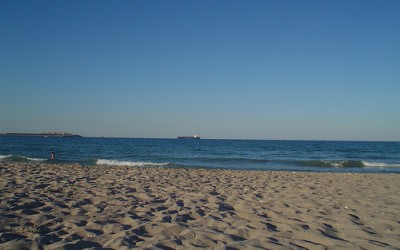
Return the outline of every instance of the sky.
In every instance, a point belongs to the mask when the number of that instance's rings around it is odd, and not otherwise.
[[[0,5],[0,132],[30,132],[63,131],[89,136],[164,138],[197,134],[203,138],[323,140],[381,140],[400,141],[400,1],[339,0],[335,1],[236,0],[129,1],[73,0],[43,1],[1,0]]]

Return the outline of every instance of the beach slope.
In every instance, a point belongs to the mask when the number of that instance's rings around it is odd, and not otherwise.
[[[134,247],[152,249],[193,249],[198,248],[247,249],[398,249],[400,245],[400,175],[390,174],[302,173],[190,169],[138,168],[127,167],[92,166],[0,162],[0,249],[81,249],[85,248],[128,249]]]

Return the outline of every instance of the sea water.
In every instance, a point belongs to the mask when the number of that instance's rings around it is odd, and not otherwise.
[[[278,171],[338,172],[357,172],[400,173],[400,142],[368,142],[336,141],[294,141],[248,140],[214,140],[202,139],[198,140],[160,139],[106,138],[84,138],[30,137],[0,137],[0,161],[19,162],[40,162],[64,164],[78,163],[85,165],[100,165],[119,166],[146,167],[193,168],[257,170]],[[56,153],[56,161],[49,159],[51,151]]]

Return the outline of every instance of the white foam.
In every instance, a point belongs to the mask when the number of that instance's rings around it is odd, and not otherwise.
[[[168,163],[163,163],[145,162],[138,162],[126,161],[112,160],[102,159],[98,159],[96,163],[98,165],[102,165],[121,166],[131,166],[136,167],[153,166],[157,166],[159,167],[168,165]]]
[[[343,166],[345,162],[341,161],[342,162],[332,162],[330,163],[332,167],[343,167]]]
[[[331,167],[339,168],[344,166],[345,162],[346,161],[336,161],[326,160],[322,160],[323,163]]]
[[[46,161],[46,159],[37,158],[23,157],[21,158],[24,158],[30,161]]]
[[[6,158],[13,156],[11,155],[0,155],[0,160],[2,160]]]
[[[393,163],[394,164],[379,162],[374,162],[362,161],[362,164],[366,167],[400,167],[400,165],[398,162],[397,164]]]
[[[22,159],[30,161],[46,161],[46,159],[36,158],[21,156],[17,156],[13,157],[13,155],[0,155],[0,161],[1,161],[7,158],[12,157],[12,160],[14,160],[18,161],[18,159]]]

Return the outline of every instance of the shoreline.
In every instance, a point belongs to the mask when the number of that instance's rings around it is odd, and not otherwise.
[[[134,247],[156,249],[220,248],[291,249],[307,248],[312,249],[336,248],[397,249],[400,245],[400,186],[400,175],[387,173],[332,173],[238,170],[130,167],[122,166],[88,166],[59,164],[0,162],[0,201],[0,249],[31,248],[37,246],[53,249],[71,247],[80,248],[91,247],[117,249]]]
[[[400,166],[399,164],[383,163],[373,163],[366,161],[342,160],[316,160],[316,163],[308,163],[308,160],[304,160],[303,166],[291,167],[286,166],[259,168],[251,168],[237,167],[231,168],[223,167],[201,166],[183,165],[174,163],[166,162],[137,161],[108,159],[94,159],[78,161],[70,161],[57,158],[53,160],[46,158],[35,158],[26,156],[12,155],[0,155],[0,163],[9,164],[43,164],[63,166],[76,165],[84,167],[108,167],[112,168],[116,167],[139,168],[154,168],[177,169],[203,170],[240,171],[260,172],[305,173],[319,173],[364,174],[400,174],[398,166]],[[349,162],[361,165],[357,167],[352,167],[344,166]],[[318,167],[320,161],[333,166]],[[378,165],[386,164],[387,165],[378,167]],[[15,158],[11,160],[10,158]]]

